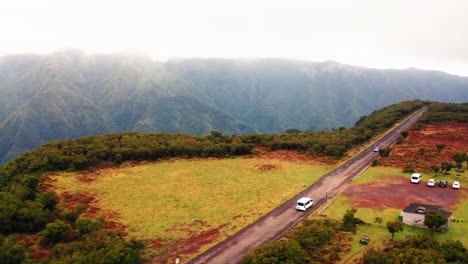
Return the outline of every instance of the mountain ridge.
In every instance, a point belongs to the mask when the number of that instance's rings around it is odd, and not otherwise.
[[[78,51],[57,53],[50,55],[27,55],[0,57],[0,137],[4,142],[0,143],[0,160],[4,162],[23,152],[36,147],[48,141],[97,134],[129,131],[186,133],[200,135],[216,130],[226,134],[267,133],[281,133],[291,128],[302,130],[328,130],[342,126],[351,127],[360,117],[384,106],[407,100],[418,99],[459,103],[468,101],[468,77],[461,77],[439,72],[410,69],[406,70],[380,70],[351,66],[334,62],[314,62],[280,59],[252,59],[248,60],[218,59],[176,59],[162,63],[143,56],[123,55],[86,55]],[[30,107],[32,103],[40,104],[34,110]],[[52,119],[55,123],[56,130],[49,124]]]

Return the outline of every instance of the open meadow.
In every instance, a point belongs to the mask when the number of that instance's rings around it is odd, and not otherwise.
[[[237,159],[183,160],[174,160],[134,165],[127,164],[116,168],[107,168],[74,173],[49,174],[50,188],[59,194],[62,206],[73,208],[80,202],[88,208],[84,216],[89,218],[104,217],[108,226],[127,233],[131,236],[148,240],[152,259],[159,260],[176,255],[189,257],[232,235],[307,187],[332,168],[300,161],[289,161],[276,159],[236,158]]]

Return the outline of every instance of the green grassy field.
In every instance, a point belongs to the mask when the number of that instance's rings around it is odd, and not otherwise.
[[[302,162],[276,160],[236,158],[238,159],[206,160],[180,160],[146,164],[133,167],[123,167],[116,169],[106,169],[98,171],[93,182],[87,183],[78,182],[79,173],[62,173],[52,177],[57,180],[55,190],[59,193],[66,191],[74,192],[83,191],[97,194],[97,207],[119,213],[118,221],[127,225],[130,235],[146,239],[163,239],[172,240],[186,236],[189,230],[200,232],[204,230],[221,227],[223,237],[219,237],[218,241],[226,238],[270,211],[308,186],[330,170],[327,168]],[[277,167],[270,170],[261,170],[262,165],[267,168],[269,164]],[[205,221],[201,225],[197,220]]]
[[[383,210],[368,208],[357,208],[357,213],[354,215],[368,224],[359,226],[357,234],[353,235],[353,243],[352,251],[343,256],[342,259],[344,261],[354,254],[364,249],[372,246],[377,247],[390,243],[391,234],[387,231],[386,222],[389,221],[397,220],[401,210],[389,208]],[[464,245],[468,245],[468,238],[466,234],[468,231],[468,199],[465,195],[465,199],[451,210],[455,219],[463,220],[463,222],[452,222],[449,231],[445,233],[436,233],[435,236],[442,239],[460,240]],[[371,167],[352,181],[353,185],[390,181],[392,176],[401,175],[408,176],[409,181],[410,174],[401,172],[401,169],[385,167]],[[336,219],[341,219],[346,210],[352,208],[352,198],[342,195],[338,195],[328,207],[321,212],[329,217]],[[408,235],[425,234],[430,234],[429,230],[405,225],[403,233],[395,233],[395,241],[399,241],[405,239]],[[467,170],[463,173],[459,173],[451,172],[451,175],[440,176],[436,179],[447,179],[450,183],[454,180],[461,180],[463,189],[463,184],[468,178]],[[365,233],[371,236],[371,244],[365,246],[360,244],[359,240]],[[423,174],[423,179],[426,180],[435,176],[428,174]],[[383,219],[382,223],[375,223],[376,216]],[[312,217],[318,217],[314,213]],[[384,244],[384,237],[386,239]]]

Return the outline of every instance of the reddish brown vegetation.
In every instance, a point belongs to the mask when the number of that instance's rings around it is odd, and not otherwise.
[[[106,210],[102,210],[94,205],[96,198],[91,194],[87,192],[76,192],[78,193],[63,192],[59,197],[59,202],[67,208],[73,210],[80,206],[82,206],[85,210],[85,217],[90,218],[98,218],[102,217],[106,220],[105,223],[106,227],[122,235],[126,235],[127,234],[126,230],[127,226],[115,221],[108,219],[117,219],[121,216],[116,212]]]
[[[372,208],[383,209],[388,208],[403,209],[411,203],[421,203],[441,205],[445,208],[459,204],[464,195],[465,190],[454,190],[450,188],[430,187],[426,186],[427,181],[423,181],[419,184],[411,184],[409,178],[401,176],[390,177],[391,182],[383,182],[368,184],[350,185],[343,193],[343,195],[354,198],[353,206],[364,208]]]
[[[40,241],[41,237],[39,236],[28,236],[16,235],[15,237],[18,243],[25,246],[29,246],[28,247],[33,245]]]
[[[280,166],[276,164],[260,164],[262,165],[257,165],[255,166],[258,170],[263,171],[268,171],[276,169]]]
[[[50,190],[54,185],[55,181],[56,182],[58,181],[56,179],[52,179],[51,176],[57,175],[57,173],[50,172],[52,173],[47,173],[42,175],[42,181],[39,188],[39,192],[46,192]]]
[[[301,161],[310,163],[314,164],[318,163],[335,164],[338,160],[329,158],[328,156],[313,156],[309,153],[301,153],[297,151],[290,150],[286,150],[270,151],[265,147],[257,146],[254,150],[255,157],[261,159],[273,159],[291,161]]]
[[[28,252],[29,256],[34,262],[38,262],[46,258],[50,255],[50,252],[45,250],[41,250],[33,247],[31,248],[30,248]]]
[[[175,226],[168,230],[168,232],[181,231],[187,234],[184,238],[178,239],[174,241],[168,241],[161,239],[153,240],[149,240],[149,248],[154,250],[160,252],[152,256],[152,263],[159,263],[170,259],[174,259],[180,255],[184,255],[188,256],[197,253],[202,246],[209,244],[216,240],[221,233],[219,229],[223,227],[214,228],[201,232],[194,231],[191,229],[195,226],[209,227],[205,221],[197,220],[192,224],[183,226]]]
[[[411,129],[409,137],[400,144],[393,146],[390,157],[386,158],[378,158],[381,165],[395,167],[405,169],[413,169],[422,172],[431,172],[431,165],[439,165],[444,161],[454,162],[451,157],[456,152],[468,152],[468,123],[444,122],[440,123],[427,125],[427,127],[419,130],[416,128]],[[447,146],[439,152],[436,147],[437,144],[444,144]],[[424,153],[422,156],[419,150],[424,148]]]

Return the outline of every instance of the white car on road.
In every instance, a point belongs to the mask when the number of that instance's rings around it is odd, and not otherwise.
[[[454,181],[452,185],[452,188],[455,189],[459,189],[460,187],[460,182],[458,181]]]
[[[434,187],[436,184],[436,180],[435,179],[431,179],[427,182],[427,186],[432,187]]]
[[[375,152],[379,152],[379,148],[378,147],[374,147],[373,150]]]
[[[418,173],[413,173],[411,177],[411,183],[419,184],[419,183],[421,180],[421,175]]]
[[[297,201],[296,210],[305,211],[310,207],[312,206],[314,201],[311,198],[307,197],[302,197]]]

